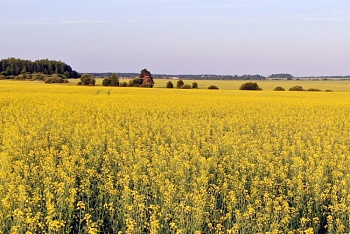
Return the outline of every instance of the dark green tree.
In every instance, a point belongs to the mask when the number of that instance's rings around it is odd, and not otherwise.
[[[177,88],[181,88],[184,84],[183,79],[182,81],[181,79],[177,81]]]
[[[208,88],[208,89],[212,89],[216,90],[220,89],[218,87],[214,85],[210,85]]]
[[[166,88],[173,88],[174,86],[172,82],[170,81],[168,81],[166,85]]]
[[[193,82],[192,84],[192,88],[195,89],[199,88],[198,87],[198,83],[197,82]]]
[[[81,86],[82,85],[89,85],[94,86],[96,81],[95,80],[95,79],[87,74],[83,74],[80,79]]]
[[[117,74],[113,73],[109,78],[111,82],[110,81],[110,86],[119,86],[119,78]]]
[[[105,86],[111,86],[111,80],[109,78],[105,78],[104,80],[103,78],[102,85]]]
[[[245,82],[247,83],[243,83],[240,87],[239,89],[242,90],[262,90],[256,82]]]
[[[299,85],[297,85],[292,87],[288,90],[291,91],[304,91],[303,87]]]

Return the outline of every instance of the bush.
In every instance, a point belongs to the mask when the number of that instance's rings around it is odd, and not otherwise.
[[[128,85],[128,83],[127,82],[123,82],[118,85],[121,87],[127,87]]]
[[[288,90],[291,91],[304,91],[304,88],[303,90],[302,86],[297,85],[292,87]]]
[[[107,78],[104,79],[102,83],[103,86],[119,86],[119,78],[114,72],[112,75]]]
[[[214,85],[210,85],[208,88],[208,89],[212,89],[216,90],[220,89],[218,87]]]
[[[319,92],[322,90],[314,88],[310,88],[306,91]]]
[[[143,84],[139,85],[139,87],[148,88],[152,88],[153,86],[153,84],[149,83],[141,83]]]
[[[83,85],[87,85],[94,86],[96,82],[94,78],[93,77],[88,75],[89,74],[83,74],[80,79],[80,84]]]
[[[182,81],[181,79],[177,81],[177,88],[181,88],[184,84],[183,79]]]
[[[117,74],[113,73],[109,78],[111,82],[110,81],[110,86],[119,86],[119,76],[118,78]]]
[[[181,89],[191,89],[192,87],[192,86],[188,84],[185,84],[181,86]]]
[[[56,75],[51,76],[53,77],[48,77],[44,79],[44,82],[47,83],[68,83],[68,80],[66,79],[61,78],[63,77]]]
[[[102,85],[105,86],[110,86],[111,84],[111,80],[109,78],[105,78],[102,82]]]
[[[333,92],[333,90],[325,90],[325,92]]]
[[[42,73],[35,73],[33,74],[32,75],[32,79],[37,80],[45,80],[45,75]]]
[[[272,91],[284,91],[286,90],[282,87],[280,86],[278,86]]]
[[[198,83],[197,82],[193,82],[192,84],[192,88],[195,89],[199,88],[198,87]]]
[[[133,78],[135,79],[130,80],[128,86],[131,87],[138,87],[142,84],[142,80],[138,78]]]
[[[171,81],[168,81],[166,85],[166,88],[173,88],[174,85],[173,84]]]
[[[245,82],[247,83],[243,83],[240,87],[239,89],[242,90],[262,90],[256,82]]]

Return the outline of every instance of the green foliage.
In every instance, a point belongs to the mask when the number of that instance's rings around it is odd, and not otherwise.
[[[192,85],[193,90],[194,89],[198,89],[198,83],[197,82],[193,82]]]
[[[208,89],[212,89],[216,90],[220,89],[218,87],[214,85],[210,85],[208,88]]]
[[[129,87],[138,87],[143,83],[142,79],[138,78],[133,78],[135,79],[130,80],[128,86]]]
[[[103,86],[119,86],[119,76],[118,78],[117,74],[113,73],[112,75],[107,78],[104,79],[102,83]]]
[[[154,82],[151,72],[146,69],[142,69],[144,70],[141,70],[139,77],[141,81],[141,84],[139,86],[143,87],[147,87],[152,88],[154,84]]]
[[[181,88],[184,84],[183,79],[182,81],[181,79],[177,81],[177,88]]]
[[[277,74],[272,74],[268,77],[271,78],[282,78],[286,79],[284,78],[291,79],[293,78],[293,75],[286,73],[281,73]]]
[[[282,87],[280,86],[278,86],[272,91],[284,91],[286,90]]]
[[[83,85],[87,85],[94,86],[96,82],[94,78],[93,77],[88,75],[89,74],[83,74],[80,79],[80,84]]]
[[[321,92],[321,90],[316,88],[310,88],[306,91],[319,92]]]
[[[70,78],[70,73],[67,71],[66,70],[63,74],[66,78]]]
[[[33,62],[29,60],[25,60],[13,58],[6,59],[2,59],[0,62],[0,73],[6,76],[17,76],[21,74],[25,74],[27,73],[32,74],[40,72],[47,75],[58,74],[64,74],[68,79],[68,77],[72,78],[76,78],[80,75],[75,71],[67,64],[60,61],[50,60],[46,59],[42,60],[37,60]]]
[[[242,90],[262,90],[256,82],[245,82],[247,83],[243,83],[240,87],[239,89]]]
[[[303,91],[305,90],[301,87],[303,86],[297,85],[292,87],[288,90],[291,91]]]
[[[22,73],[24,74],[20,74],[14,78],[17,80],[31,80],[32,78],[31,74],[29,73]]]
[[[192,87],[192,86],[188,84],[185,84],[181,86],[181,89],[191,89]]]
[[[166,88],[173,88],[174,86],[172,82],[170,81],[168,81],[166,85]]]
[[[63,77],[56,74],[50,77],[47,77],[44,79],[45,83],[68,83],[68,80],[63,78]]]
[[[128,83],[124,81],[125,82],[122,82],[118,85],[121,87],[127,87],[128,85]]]
[[[111,84],[111,80],[109,78],[105,78],[104,80],[103,78],[102,85],[105,86],[110,86]]]
[[[40,73],[36,73],[32,74],[32,79],[35,80],[44,80],[45,78],[44,74],[39,72]]]

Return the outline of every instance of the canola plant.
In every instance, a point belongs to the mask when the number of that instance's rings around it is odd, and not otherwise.
[[[12,82],[3,82],[0,86],[0,233],[275,233],[350,233],[350,170],[348,165],[350,157],[350,93],[331,93],[248,91],[232,91],[83,87]]]

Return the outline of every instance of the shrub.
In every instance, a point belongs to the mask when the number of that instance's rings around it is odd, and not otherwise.
[[[168,81],[166,85],[166,88],[173,88],[174,85],[173,84],[171,81]]]
[[[153,86],[153,84],[147,83],[141,83],[143,84],[139,85],[139,87],[148,88],[152,88]]]
[[[57,75],[53,75],[53,76],[45,78],[44,81],[46,83],[68,83],[68,80],[67,79],[63,79],[62,77]]]
[[[185,84],[181,86],[181,89],[191,89],[192,87],[192,86],[188,84]]]
[[[105,86],[110,86],[111,84],[111,80],[109,78],[105,78],[102,82],[102,85]]]
[[[310,88],[306,91],[319,92],[322,90],[314,88]]]
[[[182,81],[181,79],[177,81],[177,88],[181,88],[184,84],[183,79]]]
[[[291,91],[304,91],[304,88],[303,90],[302,86],[297,85],[292,87],[288,90]]]
[[[214,85],[211,85],[207,88],[209,89],[213,89],[218,90],[219,88],[218,87]]]
[[[83,85],[87,85],[94,86],[96,82],[94,78],[93,77],[88,75],[89,74],[83,74],[80,79],[80,84]]]
[[[280,86],[278,86],[272,91],[284,91],[286,90],[282,87]]]
[[[37,80],[45,80],[45,75],[44,74],[39,72],[40,73],[36,73],[32,74],[32,79]]]
[[[142,80],[138,78],[133,78],[135,79],[130,80],[128,86],[131,87],[138,87],[142,84]]]
[[[243,83],[240,87],[239,89],[242,90],[262,90],[256,82],[245,82],[247,83]]]
[[[192,88],[195,89],[199,88],[198,87],[198,83],[197,82],[193,82],[192,84]]]
[[[122,82],[118,85],[121,87],[127,87],[128,85],[128,83],[126,82]]]
[[[333,90],[325,90],[325,92],[333,92]]]
[[[117,74],[113,73],[109,78],[111,82],[110,81],[110,86],[119,86],[119,76],[118,78]]]

